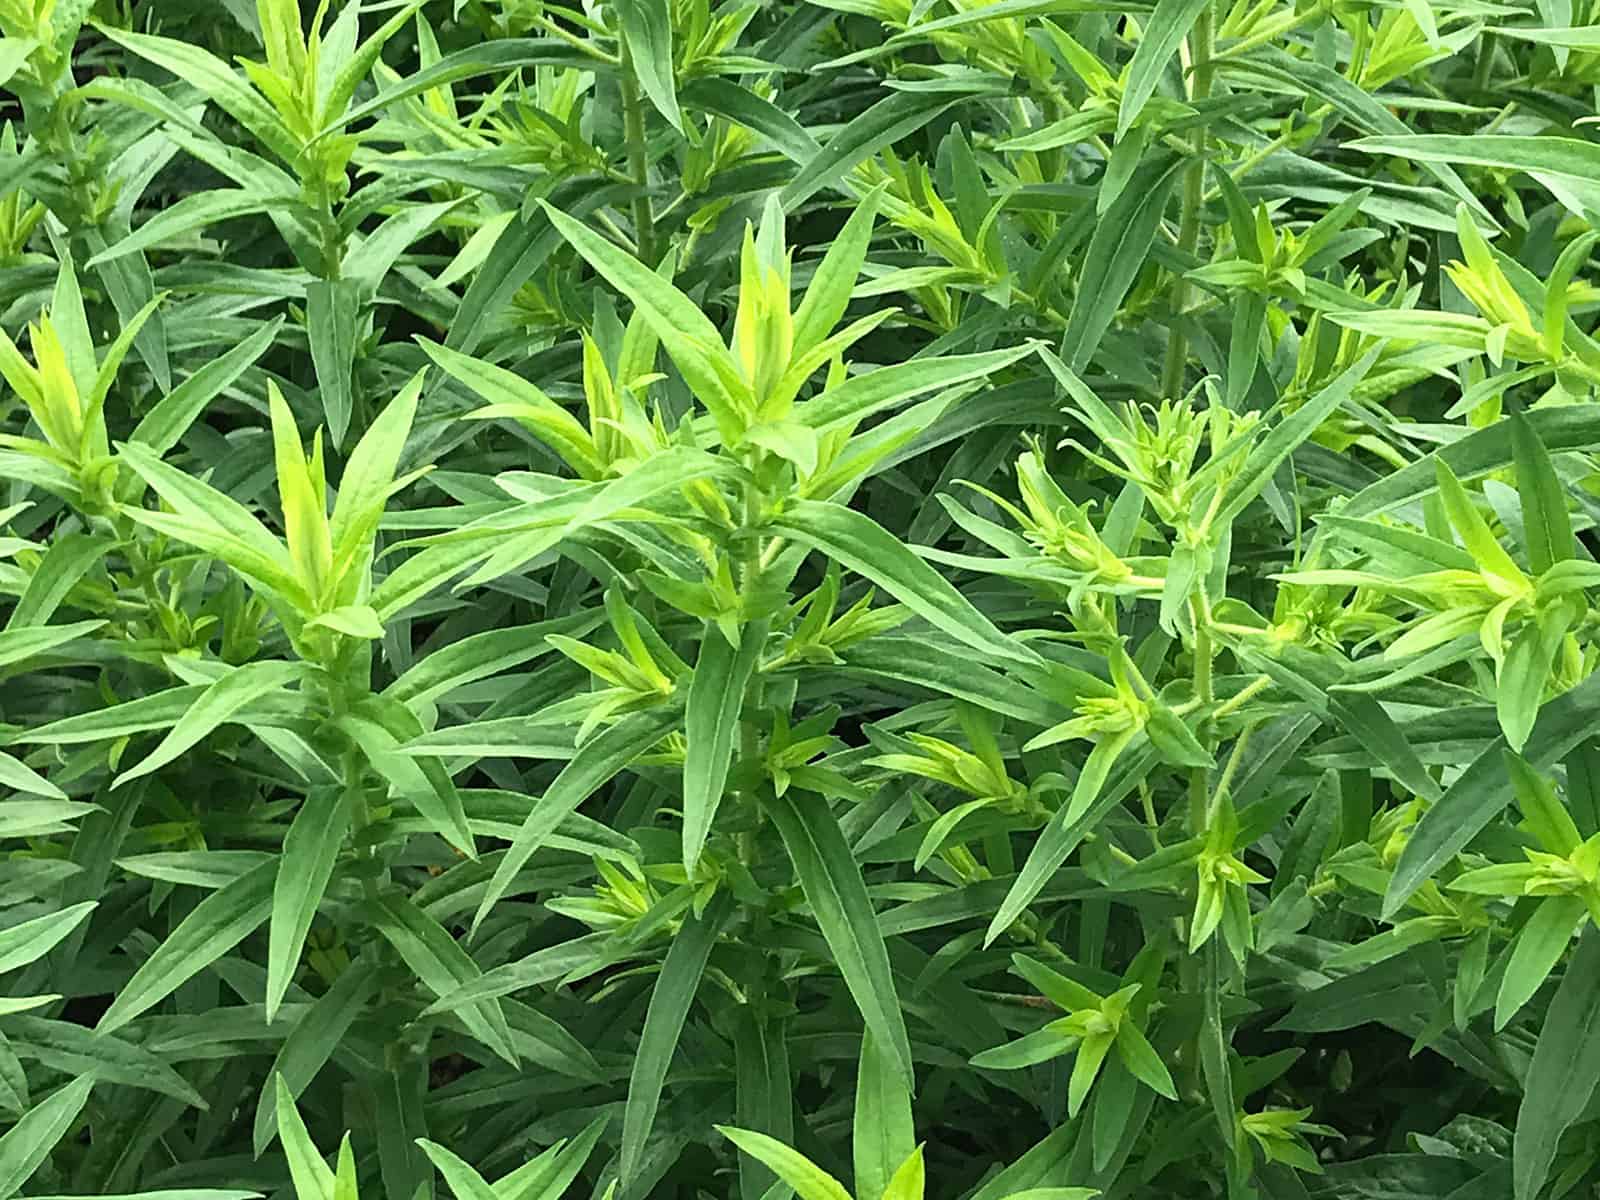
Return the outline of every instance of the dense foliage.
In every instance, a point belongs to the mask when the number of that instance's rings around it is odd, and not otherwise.
[[[1599,143],[1600,31],[1587,0],[608,0],[0,0],[0,595],[0,1195],[456,1199],[1029,1200],[1580,1197],[1600,1194],[1600,520]]]

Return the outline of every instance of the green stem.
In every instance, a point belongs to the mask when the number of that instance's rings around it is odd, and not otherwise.
[[[1247,37],[1231,41],[1226,50],[1214,56],[1213,61],[1220,62],[1242,57],[1264,44],[1280,41],[1301,28],[1325,19],[1326,11],[1321,5],[1310,7],[1286,24],[1268,26]]]
[[[615,56],[605,52],[586,40],[578,37],[541,13],[535,19],[536,24],[547,33],[564,41],[587,56],[609,65],[616,65],[619,59]]]
[[[1212,641],[1209,627],[1202,624],[1203,614],[1196,610],[1194,684],[1196,697],[1201,701],[1202,709],[1215,702],[1212,673]],[[1195,607],[1198,611],[1200,606],[1196,603]]]
[[[1245,750],[1256,727],[1252,725],[1245,727],[1239,735],[1218,783],[1216,791],[1219,797],[1224,797],[1231,793],[1231,789]]]
[[[1230,715],[1272,684],[1271,678],[1267,676],[1260,676],[1218,707],[1213,714],[1213,719],[1218,719]]]
[[[1163,848],[1160,836],[1160,822],[1157,816],[1154,806],[1153,794],[1146,780],[1141,780],[1139,786],[1140,797],[1143,816],[1148,827],[1152,841],[1157,850]]]
[[[618,244],[637,256],[638,248],[637,244],[622,230],[608,213],[602,211],[596,214],[596,219],[611,235]]]
[[[317,217],[322,263],[322,278],[331,281],[341,278],[344,240],[335,211],[335,205],[332,188],[324,175],[317,183],[316,190],[319,206]],[[314,163],[312,168],[320,172],[321,168]]]
[[[744,485],[743,513],[734,560],[734,577],[741,597],[751,590],[764,567],[763,547],[760,536],[754,532],[762,517],[762,498],[755,478],[759,467],[760,451],[752,451],[747,462],[751,478]],[[761,711],[764,688],[763,673],[758,669],[751,676],[747,684],[740,727],[740,758],[747,763],[755,760],[760,753],[759,736],[755,715]],[[755,857],[754,835],[748,834],[741,837],[739,847],[740,860],[748,866],[753,864]]]
[[[343,733],[344,744],[340,758],[341,781],[350,809],[352,839],[356,841],[371,823],[372,817],[365,786],[363,759],[358,747],[348,733]],[[327,691],[330,724],[337,724],[351,708],[349,686],[344,680],[330,679]],[[367,845],[356,850],[357,857],[366,860],[367,869],[361,872],[363,893],[368,900],[377,900],[381,889],[377,871],[373,869],[377,859],[377,846]]]
[[[1197,596],[1191,596],[1190,605],[1195,631],[1193,654],[1193,683],[1195,698],[1199,703],[1202,715],[1196,735],[1209,750],[1213,739],[1210,709],[1215,701],[1212,667],[1213,645],[1206,607]],[[1191,836],[1203,835],[1208,823],[1209,796],[1208,769],[1204,767],[1192,767],[1189,780],[1189,814]]]
[[[1203,767],[1192,767],[1189,774],[1188,787],[1190,837],[1203,837],[1206,832],[1209,803],[1209,793],[1207,785],[1207,769]]]
[[[1200,221],[1204,198],[1206,130],[1202,124],[1194,133],[1193,159],[1184,178],[1178,245],[1185,256],[1193,254],[1199,243]],[[1162,378],[1163,397],[1174,397],[1181,394],[1188,355],[1188,339],[1180,324],[1190,299],[1191,286],[1181,275],[1174,280],[1171,307],[1173,321]],[[1213,7],[1208,4],[1198,17],[1190,34],[1192,80],[1191,95],[1194,102],[1203,100],[1210,95],[1213,72],[1212,62],[1215,34]]]
[[[624,39],[622,43],[620,86],[624,110],[624,127],[629,173],[638,193],[631,204],[639,259],[652,268],[658,264],[658,258],[654,222],[648,191],[648,163],[643,106],[637,82],[633,72],[630,52]]]

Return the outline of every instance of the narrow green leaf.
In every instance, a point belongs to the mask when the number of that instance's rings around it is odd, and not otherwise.
[[[422,374],[419,370],[373,420],[351,452],[339,484],[339,495],[333,505],[333,517],[328,518],[328,536],[333,542],[334,574],[345,574],[369,548],[395,484],[395,477],[422,391]]]
[[[1387,154],[1419,162],[1490,167],[1592,185],[1600,168],[1600,146],[1578,139],[1558,136],[1418,134],[1411,133],[1368,137],[1347,143],[1348,148],[1374,154]]]
[[[97,1034],[79,1024],[19,1013],[6,1015],[6,1030],[17,1057],[35,1060],[48,1069],[168,1096],[185,1105],[204,1110],[208,1105],[200,1093],[156,1052],[111,1035]]]
[[[175,724],[160,744],[135,767],[119,775],[113,786],[120,786],[156,770],[187,752],[221,725],[235,718],[255,700],[272,692],[280,691],[303,676],[305,668],[295,663],[257,662],[235,669],[208,686]]]
[[[840,1183],[798,1152],[766,1135],[719,1125],[718,1130],[738,1147],[770,1168],[804,1200],[852,1200],[850,1194]]]
[[[385,697],[412,706],[430,703],[455,689],[514,668],[553,652],[546,635],[553,633],[580,639],[605,620],[602,611],[573,613],[534,624],[487,631],[441,646],[413,665],[383,691]]]
[[[276,861],[266,862],[202,900],[134,973],[95,1026],[96,1032],[111,1033],[144,1012],[224,955],[267,920],[272,906],[272,888],[276,873]]]
[[[546,203],[543,207],[552,224],[598,273],[632,301],[698,397],[716,419],[725,439],[735,433],[734,414],[743,400],[735,388],[742,377],[717,329],[691,300],[651,268],[602,239],[584,225]]]
[[[1431,454],[1372,483],[1350,499],[1339,512],[1344,517],[1371,517],[1432,493],[1437,486],[1436,459],[1444,462],[1463,483],[1514,463],[1514,446],[1504,427],[1497,423],[1451,442]],[[1584,404],[1542,409],[1525,414],[1528,423],[1550,452],[1591,448],[1600,444],[1600,414]]]
[[[66,1085],[28,1111],[13,1127],[0,1137],[0,1200],[7,1200],[16,1194],[48,1156],[76,1119],[87,1101],[94,1084],[93,1077],[81,1076]]]
[[[1531,1200],[1540,1193],[1551,1171],[1564,1133],[1581,1117],[1600,1084],[1600,990],[1593,983],[1600,975],[1600,929],[1588,928],[1568,964],[1545,1018],[1526,1078],[1513,1141],[1513,1171],[1516,1200]]]
[[[1565,491],[1548,451],[1525,415],[1518,412],[1510,420],[1512,446],[1526,543],[1533,572],[1540,575],[1554,564],[1575,557],[1575,546]]]
[[[420,981],[439,997],[480,976],[481,972],[471,956],[449,932],[408,898],[392,894],[368,906],[375,924]],[[469,1032],[514,1067],[518,1061],[506,1018],[498,999],[477,1000],[456,1010]]]
[[[265,1008],[268,1022],[273,1020],[300,960],[303,944],[344,842],[349,820],[349,802],[342,790],[333,786],[310,790],[284,838],[274,886],[270,921]]]
[[[844,226],[833,240],[814,273],[794,317],[793,326],[793,355],[800,357],[825,340],[843,317],[872,240],[875,219],[884,188],[885,184],[868,193],[853,209]]]
[[[916,396],[988,376],[1024,358],[1035,351],[1033,344],[976,354],[926,358],[883,367],[852,377],[795,408],[795,418],[819,433],[853,425]]]
[[[673,939],[654,986],[633,1063],[623,1118],[619,1178],[626,1183],[635,1178],[653,1126],[665,1079],[712,950],[732,908],[726,893],[721,891],[702,915],[685,921]]]
[[[47,652],[85,636],[103,627],[107,622],[100,620],[88,620],[57,626],[46,626],[29,624],[0,631],[0,667],[10,666]]]
[[[852,170],[885,147],[899,142],[929,124],[958,103],[964,97],[932,92],[901,91],[887,96],[843,126],[810,158],[801,164],[780,195],[785,211],[793,212],[824,188],[855,191],[849,185]],[[951,90],[961,87],[962,81],[954,81]],[[975,91],[983,84],[966,84]]]
[[[821,797],[793,789],[781,797],[769,796],[765,804],[780,834],[819,927],[867,1027],[893,1061],[906,1087],[912,1087],[914,1079],[910,1047],[885,945],[862,875],[831,811]]]
[[[164,455],[175,446],[207,405],[239,379],[275,340],[283,325],[283,317],[276,317],[264,324],[247,338],[202,366],[160,400],[139,422],[129,437],[129,441],[146,447],[157,456]],[[124,500],[132,501],[137,496],[125,495]]]
[[[2,37],[0,41],[0,86],[6,84],[15,73],[26,63],[30,55],[38,45],[37,39],[30,37]]]
[[[196,87],[286,161],[295,162],[299,148],[270,105],[241,76],[200,46],[176,39],[135,33],[101,25],[100,32],[121,46],[167,70],[182,80]]]
[[[1082,370],[1092,359],[1134,280],[1143,268],[1183,161],[1164,151],[1150,156],[1136,171],[1114,205],[1096,222],[1081,266],[1068,325],[1061,344],[1060,355],[1074,370]]]
[[[1119,142],[1132,127],[1156,89],[1172,58],[1200,15],[1213,0],[1158,0],[1155,10],[1150,16],[1128,69],[1118,109],[1116,136]]]
[[[1128,793],[1154,764],[1156,757],[1153,750],[1147,744],[1131,748],[1123,758],[1121,770],[1113,786],[1101,787],[1089,809],[1076,816],[1070,814],[1070,804],[1064,804],[1055,812],[1035,843],[1016,878],[986,930],[985,945],[990,944],[1007,929],[1039,894],[1074,850],[1108,810]]]
[[[674,77],[672,10],[668,0],[619,0],[616,10],[627,52],[626,62],[632,67],[640,88],[670,125],[681,134],[683,130]]]
[[[335,1200],[335,1175],[317,1149],[286,1085],[281,1076],[274,1076],[278,1128],[298,1200]]]
[[[0,784],[18,791],[60,800],[67,800],[66,793],[12,755],[0,751]]]
[[[1583,899],[1571,896],[1555,896],[1542,899],[1517,936],[1496,1001],[1495,1028],[1502,1029],[1543,984],[1568,947],[1580,922],[1586,922],[1588,913]]]
[[[1283,461],[1304,442],[1347,401],[1383,352],[1380,346],[1372,349],[1282,420],[1252,448],[1243,465],[1229,483],[1222,503],[1213,519],[1213,528],[1225,528],[1261,493]]]
[[[373,97],[341,113],[335,114],[332,123],[317,136],[323,137],[338,129],[391,109],[401,101],[455,82],[484,75],[511,73],[522,67],[551,66],[600,70],[606,69],[590,56],[558,39],[507,38],[479,41],[454,52],[390,85],[379,89]]]
[[[359,286],[353,279],[313,280],[306,288],[306,311],[307,331],[320,394],[332,443],[336,447],[342,445],[349,426],[353,404],[353,377],[360,301]]]
[[[424,728],[414,712],[405,706],[382,698],[372,698],[362,704],[358,713],[343,718],[339,725],[354,738],[373,768],[386,779],[392,792],[409,803],[438,833],[469,858],[477,858],[475,842],[455,783],[438,759],[408,755],[400,746],[413,744]]]
[[[1033,662],[1038,656],[1000,631],[940,574],[869,517],[834,503],[818,501],[791,501],[768,526],[773,531],[819,551],[883,588],[929,623],[972,648],[1002,661]]]
[[[1403,847],[1384,897],[1383,914],[1387,920],[1433,875],[1472,840],[1510,800],[1514,790],[1503,758],[1507,745],[1503,737],[1483,750],[1449,787],[1439,801],[1426,810]],[[1592,675],[1576,687],[1543,706],[1521,754],[1536,770],[1549,771],[1591,735],[1600,713],[1600,675]]]
[[[656,743],[680,721],[681,713],[669,705],[632,715],[607,728],[582,745],[530,811],[487,886],[474,918],[475,928],[510,887],[517,874],[561,822],[564,817]]]
[[[298,198],[292,194],[239,188],[204,191],[190,194],[147,220],[135,231],[94,256],[87,264],[92,267],[153,247],[214,224],[293,205]]]
[[[415,1143],[421,1147],[450,1188],[456,1200],[497,1200],[496,1192],[475,1169],[447,1148],[424,1138],[418,1138]]]
[[[338,1049],[345,1036],[377,991],[380,978],[370,957],[358,960],[340,974],[331,987],[309,1006],[279,1048],[269,1073],[284,1082],[292,1099],[298,1097]],[[253,1129],[253,1150],[258,1158],[277,1135],[277,1109],[275,1095],[263,1090],[258,1100]]]
[[[1168,1069],[1142,1032],[1129,1021],[1124,1021],[1116,1034],[1115,1047],[1122,1062],[1134,1076],[1157,1093],[1170,1100],[1178,1099],[1176,1089]]]
[[[726,785],[747,687],[766,642],[768,622],[752,620],[744,626],[739,648],[731,647],[713,623],[706,626],[688,692],[685,714],[686,752],[683,775],[683,859],[686,872],[692,880]]]
[[[96,906],[97,901],[84,901],[56,912],[15,924],[0,930],[0,973],[16,969],[40,958],[70,934]]]
[[[19,631],[44,624],[67,599],[74,588],[112,548],[107,540],[87,534],[70,533],[53,539],[42,561],[38,564],[6,622],[5,631]]]
[[[869,1029],[863,1035],[859,1061],[852,1134],[855,1192],[857,1200],[881,1200],[897,1170],[916,1149],[910,1095],[895,1058],[880,1047]]]

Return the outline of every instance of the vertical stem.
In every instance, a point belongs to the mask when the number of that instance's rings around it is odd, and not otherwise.
[[[745,485],[741,528],[734,564],[735,581],[741,595],[750,589],[762,569],[763,548],[760,537],[753,532],[761,517],[761,495],[754,477],[759,469],[760,451],[751,451],[747,465],[753,477]],[[759,732],[753,715],[761,710],[763,683],[759,665],[748,681],[740,732],[740,758],[747,762],[756,758],[759,752]],[[744,835],[740,837],[739,858],[746,865],[752,864],[755,856],[754,836]]]
[[[1188,166],[1183,188],[1178,247],[1185,255],[1193,253],[1198,244],[1204,196],[1206,129],[1202,124],[1194,132],[1193,160]],[[1179,323],[1190,301],[1191,286],[1181,276],[1174,280],[1171,309],[1173,321],[1162,378],[1162,395],[1169,398],[1181,394],[1188,355],[1188,340]],[[1213,8],[1208,4],[1198,17],[1189,36],[1192,77],[1191,96],[1195,102],[1207,98],[1211,92],[1213,70],[1212,63],[1215,35]]]
[[[1190,608],[1195,629],[1193,675],[1194,696],[1200,702],[1202,715],[1197,734],[1204,745],[1211,750],[1210,717],[1209,710],[1215,699],[1212,669],[1213,643],[1207,622],[1209,616],[1204,605],[1192,596]],[[1190,772],[1189,787],[1189,811],[1191,836],[1203,835],[1207,825],[1209,805],[1208,770],[1204,767],[1193,767]]]
[[[1214,702],[1214,693],[1212,675],[1212,639],[1208,628],[1200,623],[1204,614],[1196,613],[1194,681],[1196,695],[1205,707]]]
[[[1190,593],[1190,610],[1195,632],[1193,651],[1193,684],[1195,696],[1200,702],[1202,715],[1197,735],[1208,751],[1213,749],[1208,709],[1214,704],[1214,684],[1212,670],[1213,643],[1209,628],[1209,612],[1199,593]],[[1190,769],[1188,784],[1188,821],[1190,837],[1205,837],[1209,822],[1210,798],[1209,770],[1201,765]],[[1180,985],[1185,995],[1200,995],[1202,990],[1199,959],[1193,954],[1184,954],[1179,961]],[[1200,1049],[1203,1031],[1196,1038],[1187,1066],[1194,1087],[1203,1088],[1203,1053]],[[1191,916],[1178,917],[1178,937],[1184,941],[1188,940]]]
[[[1482,38],[1477,45],[1472,80],[1472,85],[1475,91],[1480,92],[1487,90],[1492,72],[1495,46],[1492,38]]]
[[[337,218],[334,214],[332,197],[325,180],[320,186],[323,202],[319,220],[322,243],[323,278],[330,281],[340,279],[342,272],[343,243]]]
[[[350,809],[352,838],[358,838],[371,823],[371,812],[364,784],[363,760],[356,744],[348,733],[344,733],[340,764],[341,786]],[[330,724],[336,724],[350,709],[350,697],[347,682],[336,678],[330,681],[328,692]],[[378,898],[381,888],[375,871],[370,869],[377,859],[377,848],[370,845],[357,850],[357,856],[366,861],[369,869],[362,872],[363,895],[370,901]]]
[[[630,177],[639,191],[631,204],[639,259],[652,268],[658,265],[658,258],[653,216],[648,193],[648,163],[642,100],[632,66],[631,54],[624,38],[621,43],[622,67],[619,80],[624,110],[624,127]]]

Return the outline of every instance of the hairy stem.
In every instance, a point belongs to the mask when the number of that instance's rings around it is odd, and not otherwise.
[[[754,531],[762,517],[762,498],[755,476],[759,467],[760,451],[753,451],[747,464],[751,477],[744,486],[742,522],[735,553],[734,568],[735,581],[742,597],[751,590],[765,567],[762,539]],[[764,687],[762,671],[758,668],[748,680],[740,725],[739,757],[747,763],[759,756],[759,732],[754,716],[761,711]],[[739,842],[740,860],[749,866],[754,860],[754,835],[744,835]]]
[[[1197,596],[1192,596],[1190,607],[1195,630],[1193,653],[1193,689],[1202,714],[1196,735],[1208,749],[1213,748],[1211,708],[1215,700],[1212,667],[1213,645],[1206,607]],[[1204,833],[1208,822],[1209,802],[1209,773],[1207,767],[1197,766],[1190,769],[1189,790],[1189,813],[1191,834],[1198,836]]]
[[[1207,135],[1205,125],[1195,129],[1192,161],[1187,168],[1183,185],[1178,246],[1185,256],[1192,255],[1198,245],[1201,213],[1203,208]],[[1181,322],[1190,300],[1191,286],[1181,275],[1174,280],[1171,305],[1172,324],[1162,378],[1162,394],[1167,397],[1177,396],[1182,390],[1189,346]],[[1194,101],[1204,100],[1210,94],[1213,74],[1212,59],[1215,35],[1214,16],[1209,4],[1197,18],[1189,39],[1192,76],[1191,95]]]

